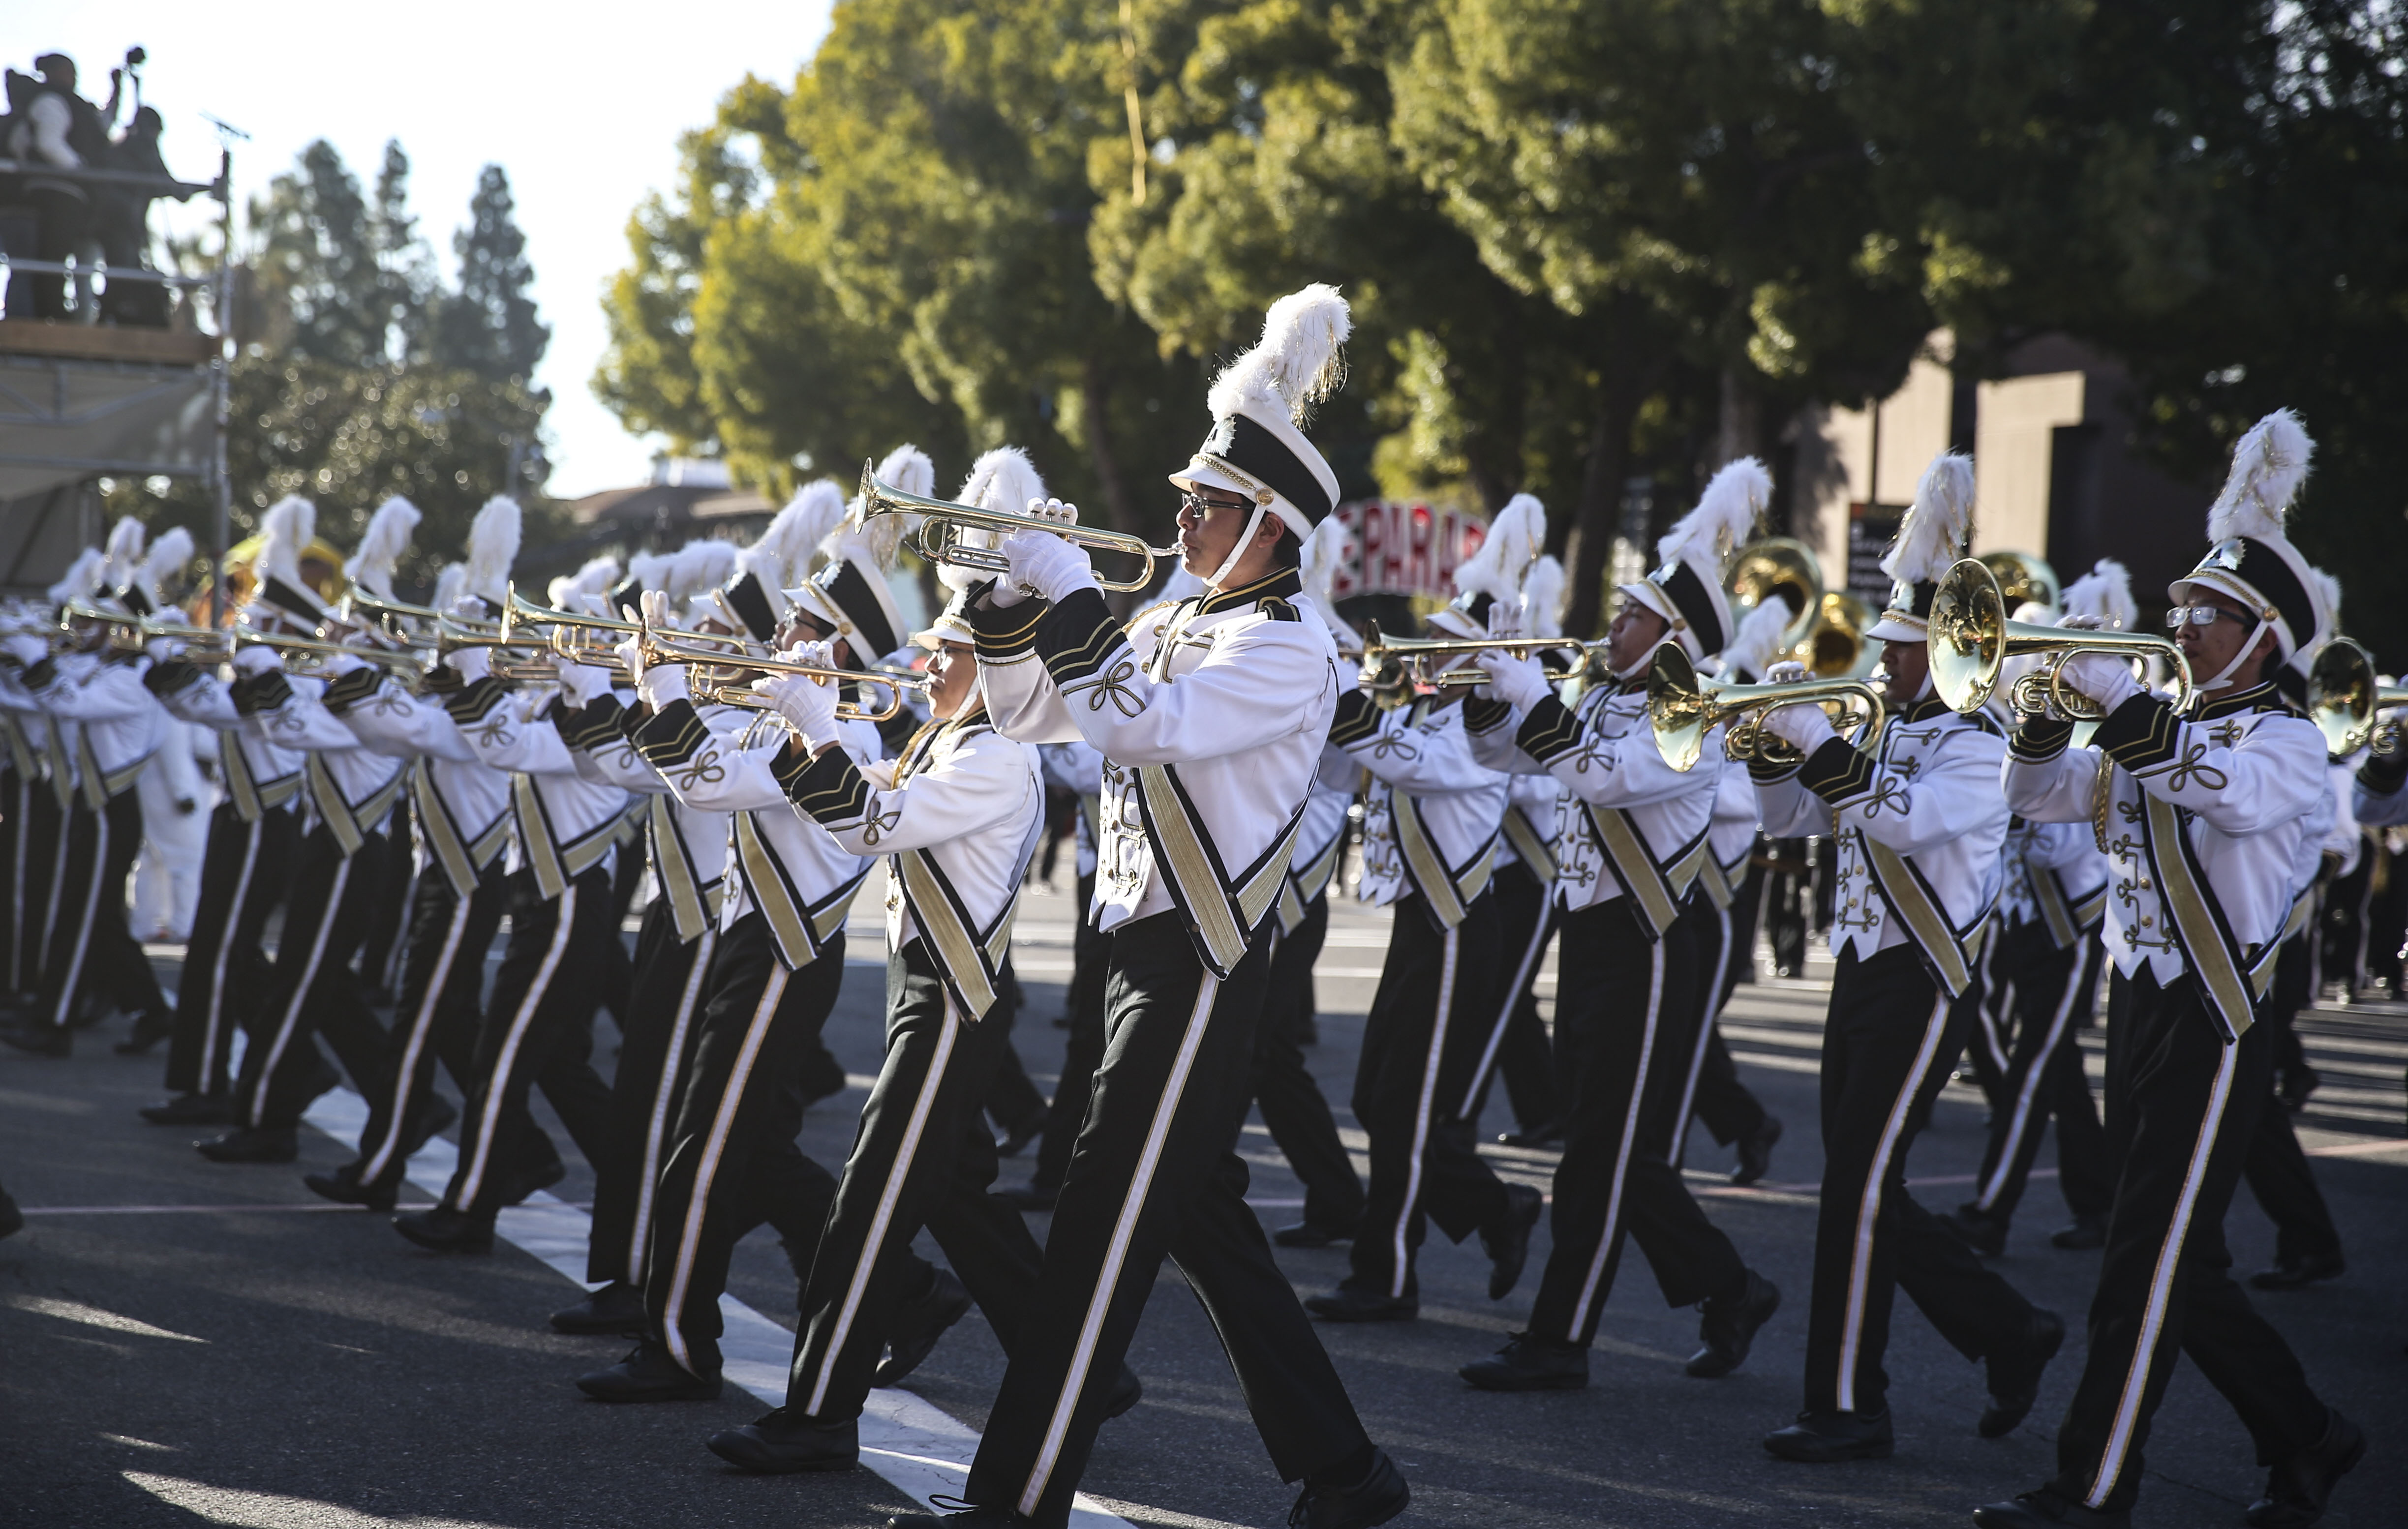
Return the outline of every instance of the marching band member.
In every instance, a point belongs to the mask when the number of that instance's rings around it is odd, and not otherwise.
[[[1647,724],[1645,681],[1656,648],[1671,642],[1696,662],[1719,652],[1733,634],[1721,563],[1750,534],[1767,480],[1759,464],[1748,458],[1719,470],[1695,507],[1659,542],[1660,569],[1620,589],[1626,598],[1608,634],[1605,660],[1615,683],[1597,685],[1568,710],[1538,661],[1491,650],[1479,655],[1497,696],[1468,722],[1490,762],[1521,772],[1552,774],[1561,787],[1556,835],[1562,922],[1557,1032],[1573,1045],[1572,1112],[1554,1184],[1553,1247],[1526,1332],[1457,1373],[1481,1390],[1570,1389],[1586,1385],[1588,1354],[1627,1235],[1636,1237],[1670,1306],[1700,1306],[1702,1346],[1687,1365],[1694,1377],[1721,1377],[1743,1363],[1755,1333],[1779,1308],[1778,1289],[1746,1265],[1728,1237],[1704,1216],[1669,1156],[1690,1050],[1688,1027],[1701,1017],[1696,931],[1681,902],[1711,849],[1708,833],[1721,772],[1673,770]],[[1709,758],[1721,750],[1719,731],[1706,740]]]
[[[1387,953],[1365,1027],[1352,1100],[1353,1112],[1369,1138],[1370,1174],[1367,1203],[1350,1251],[1350,1272],[1332,1293],[1307,1297],[1306,1309],[1325,1321],[1408,1321],[1419,1313],[1415,1256],[1430,1219],[1455,1242],[1477,1231],[1492,1263],[1488,1295],[1501,1300],[1519,1279],[1542,1197],[1529,1185],[1507,1185],[1476,1151],[1461,1103],[1474,1097],[1486,1038],[1473,1006],[1494,992],[1499,922],[1490,887],[1496,843],[1506,807],[1506,778],[1474,760],[1455,685],[1383,712],[1361,688],[1340,695],[1328,743],[1367,772],[1361,900],[1393,912]],[[1518,600],[1521,579],[1544,535],[1537,501],[1524,494],[1506,507],[1459,580],[1478,595]],[[1458,634],[1469,615],[1449,610],[1431,619],[1433,632]]]
[[[2035,822],[2017,817],[2005,840],[2001,922],[1993,936],[1996,964],[2013,975],[2012,1049],[2000,1085],[1975,1197],[1955,1212],[1954,1224],[1978,1252],[1996,1257],[2004,1250],[2008,1225],[2039,1150],[2041,1134],[2053,1119],[2057,1129],[2060,1189],[2075,1220],[2051,1236],[2058,1248],[2079,1249],[2102,1246],[2113,1193],[2112,1168],[2086,1079],[2077,1035],[2093,1022],[2108,878],[2107,859],[2086,824]],[[2138,618],[2123,564],[2103,560],[2064,591],[2065,623],[2093,622],[2111,630],[2128,630]]]
[[[1887,608],[1867,637],[1884,642],[1887,716],[1879,736],[1850,747],[1819,705],[1776,707],[1764,724],[1804,756],[1802,764],[1754,765],[1768,834],[1834,836],[1838,860],[1832,942],[1837,964],[1820,1060],[1825,1165],[1818,1209],[1804,1402],[1798,1422],[1766,1436],[1770,1452],[1801,1463],[1888,1458],[1894,1444],[1883,1362],[1894,1290],[1900,1285],[1960,1354],[1986,1362],[1990,1402],[1978,1424],[1983,1437],[2001,1436],[2020,1422],[2036,1398],[2041,1373],[2063,1339],[2062,1322],[2021,1297],[1906,1191],[1905,1165],[1912,1143],[1961,1052],[1981,992],[1974,955],[1998,893],[2000,854],[2010,817],[1994,783],[2005,746],[1984,716],[1959,717],[1930,694],[1926,622],[1936,582],[1958,556],[1971,530],[1974,481],[1970,458],[1945,451],[1927,470],[1882,568],[1895,580]]]
[[[290,1163],[296,1157],[298,1119],[312,1100],[337,1081],[313,1039],[322,1030],[361,1088],[375,1088],[384,1036],[349,965],[365,937],[390,846],[386,822],[407,781],[400,760],[366,748],[337,713],[368,691],[357,679],[288,675],[272,647],[249,645],[235,652],[229,699],[249,729],[305,755],[303,793],[309,819],[293,874],[268,1002],[243,1058],[233,1130],[194,1144],[203,1155],[221,1163]],[[312,628],[329,615],[302,580],[298,556],[313,538],[316,508],[306,500],[288,497],[262,518],[266,539],[259,557],[261,599]]]
[[[2175,632],[2194,679],[2193,694],[2178,706],[2143,692],[2121,660],[2079,654],[2065,663],[2063,679],[2107,713],[2087,747],[2071,749],[2069,723],[2033,719],[2020,729],[2003,779],[2011,804],[2032,820],[2097,824],[2114,879],[2105,941],[2125,991],[2109,1061],[2107,1122],[2121,1166],[2081,1379],[2057,1438],[2057,1473],[2039,1490],[1975,1510],[1984,1527],[2128,1524],[2151,1420],[2179,1354],[2187,1353],[2240,1416],[2270,1472],[2266,1494],[2248,1513],[2253,1523],[2313,1523],[2366,1446],[2359,1429],[2315,1396],[2289,1347],[2230,1277],[2222,1226],[2254,1123],[2270,1098],[2268,1035],[2252,1022],[2267,969],[2303,888],[2301,845],[2325,786],[2323,740],[2274,685],[2276,671],[2313,653],[2326,625],[2301,559],[2285,536],[2284,514],[2307,471],[2311,442],[2286,409],[2261,420],[2237,446],[2231,475],[2208,516],[2209,552],[2170,593]]]
[[[965,1489],[964,1524],[1063,1526],[1102,1421],[1115,1399],[1120,1364],[1165,1257],[1174,1257],[1211,1316],[1280,1476],[1305,1483],[1292,1522],[1370,1526],[1402,1512],[1410,1493],[1395,1465],[1370,1443],[1243,1195],[1247,1174],[1234,1149],[1245,1113],[1270,950],[1263,934],[1281,891],[1336,698],[1334,650],[1317,614],[1297,605],[1298,544],[1336,505],[1337,479],[1295,422],[1332,383],[1349,322],[1344,299],[1324,285],[1281,299],[1269,311],[1262,342],[1223,372],[1210,392],[1215,428],[1179,474],[1181,561],[1208,589],[1126,629],[1109,612],[1083,549],[1044,532],[1018,532],[1002,544],[1012,567],[972,609],[983,694],[1001,733],[1026,742],[1082,737],[1106,754],[1096,921],[1111,936],[1107,1050],[1053,1217],[1042,1272]]]
[[[0,651],[0,670],[8,679],[0,696],[30,750],[38,751],[38,771],[48,790],[30,793],[24,838],[26,879],[17,898],[21,937],[15,941],[19,1007],[37,1010],[19,1017],[23,1033],[42,1050],[56,1042],[38,1015],[38,1003],[69,880],[68,825],[77,805],[79,789],[77,727],[71,721],[51,716],[25,686],[25,673],[47,659],[54,659],[64,671],[79,674],[96,662],[58,634],[58,609],[70,600],[88,600],[97,593],[107,559],[99,548],[85,548],[58,582],[46,590],[47,604],[28,607],[17,635]]]
[[[50,649],[46,626],[17,602],[0,603],[0,740],[5,740],[5,752],[0,752],[0,1006],[12,1007],[39,987],[38,909],[48,900],[40,892],[42,871],[50,865],[55,846],[55,804],[49,793],[46,754],[47,726],[39,710],[19,681],[29,658],[37,664]],[[36,823],[37,801],[53,809]]]

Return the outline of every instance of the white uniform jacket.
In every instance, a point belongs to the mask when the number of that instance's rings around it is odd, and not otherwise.
[[[2408,824],[2408,739],[2387,755],[2368,754],[2357,772],[2351,810],[2357,822],[2368,827],[2386,827]]]
[[[623,788],[586,778],[576,756],[595,739],[584,713],[568,711],[558,692],[549,686],[515,693],[487,676],[468,681],[444,700],[446,708],[484,765],[509,775],[514,830],[507,869],[531,871],[544,897],[558,897],[577,877],[593,867],[611,867],[629,797]],[[600,724],[616,738],[615,714]]]
[[[1937,980],[1952,995],[1961,994],[1971,980],[1974,955],[2002,881],[2001,854],[2011,815],[1996,785],[2005,743],[1985,715],[1959,716],[1935,699],[1891,712],[1870,752],[1837,737],[1824,743],[1800,765],[1753,765],[1765,832],[1776,837],[1832,835],[1838,846],[1831,946],[1834,954],[1852,949],[1860,960],[1902,943],[1914,943]]]
[[[1560,810],[1561,787],[1552,775],[1511,774],[1506,775],[1508,798],[1497,852],[1498,868],[1521,863],[1535,879],[1551,889],[1557,877],[1555,836]]]
[[[717,708],[708,720],[682,698],[652,714],[636,730],[637,748],[682,806],[731,815],[719,920],[723,932],[757,908],[767,921],[783,965],[796,970],[814,960],[838,932],[871,862],[838,844],[824,828],[793,809],[785,781],[810,765],[809,756],[787,757],[792,734],[779,718],[767,712]],[[866,722],[838,722],[840,749],[860,764],[875,761],[882,751],[876,729]]]
[[[1104,758],[1099,751],[1082,740],[1046,744],[1039,747],[1041,769],[1046,786],[1072,792],[1079,801],[1075,837],[1075,871],[1082,879],[1096,874],[1099,836],[1096,830]]]
[[[1289,568],[1251,584],[1152,608],[1124,628],[1096,591],[1080,591],[1056,606],[1033,600],[1001,609],[983,604],[971,611],[989,711],[1005,736],[1033,744],[1084,738],[1106,756],[1100,804],[1102,833],[1094,914],[1099,930],[1176,908],[1183,914],[1202,963],[1219,977],[1234,969],[1281,895],[1338,694],[1335,644]]]
[[[356,851],[368,835],[381,830],[407,781],[402,761],[369,749],[323,702],[328,683],[314,677],[287,675],[280,665],[237,679],[229,689],[234,704],[253,736],[305,754],[302,798],[312,823],[324,825],[345,856]]]
[[[652,893],[667,907],[680,945],[690,943],[717,923],[728,855],[730,815],[724,810],[690,807],[674,797],[665,778],[645,760],[635,745],[642,716],[631,693],[618,693],[595,703],[618,729],[614,738],[595,735],[590,746],[578,755],[579,766],[589,778],[619,786],[636,800],[647,838]],[[734,727],[751,722],[752,713],[712,705],[700,711],[706,725]]]
[[[1646,719],[1643,685],[1591,689],[1570,711],[1554,695],[1543,696],[1524,718],[1500,700],[1467,701],[1466,720],[1476,758],[1493,769],[1551,775],[1560,788],[1555,838],[1558,902],[1569,912],[1629,896],[1641,927],[1656,939],[1670,927],[1709,851],[1708,833],[1720,774],[1711,767],[1678,773],[1664,759]],[[1710,757],[1720,755],[1719,729],[1705,740]]]
[[[75,768],[72,754],[72,723],[56,724],[23,683],[26,670],[16,659],[0,649],[0,715],[6,718],[10,765],[28,780],[46,781],[63,810],[74,802]]]
[[[74,756],[79,794],[83,805],[94,811],[132,786],[163,740],[167,718],[141,679],[150,661],[137,657],[130,661],[115,658],[87,664],[66,665],[46,663],[27,670],[26,682],[36,700],[54,721],[75,722]]]
[[[437,697],[412,695],[380,670],[362,664],[330,685],[325,698],[328,706],[371,750],[408,760],[408,789],[412,804],[417,869],[423,874],[430,865],[440,869],[457,897],[472,896],[481,873],[508,850],[512,827],[510,776],[486,763]]]
[[[1460,705],[1437,706],[1426,698],[1383,712],[1360,690],[1340,696],[1328,740],[1368,772],[1359,898],[1384,907],[1418,891],[1442,931],[1456,927],[1489,884],[1507,799],[1507,777],[1474,759]]]
[[[1717,749],[1720,775],[1709,826],[1709,852],[1699,870],[1698,886],[1716,908],[1727,909],[1732,905],[1748,875],[1761,815],[1757,793],[1744,763],[1722,757]],[[1702,760],[1698,769],[1717,761]]]
[[[962,1019],[981,1020],[998,995],[1022,877],[1044,827],[1043,769],[1035,746],[1004,738],[982,715],[924,726],[896,760],[860,765],[841,748],[830,749],[785,779],[796,810],[817,823],[848,851],[890,857],[885,931],[893,951],[918,938],[939,967]]]
[[[2292,918],[2314,852],[2303,854],[2303,836],[2320,844],[2325,826],[2315,820],[2327,788],[2323,737],[2270,683],[2206,703],[2185,714],[2156,695],[2135,695],[2101,722],[2088,746],[2071,749],[2069,724],[2035,720],[2019,728],[2003,777],[2008,800],[2020,815],[2040,821],[2092,823],[2111,865],[2105,947],[2120,972],[2131,977],[2145,964],[2162,985],[2189,971],[2228,1039],[2248,1028],[2254,998],[2271,982],[2273,954]]]
[[[2109,865],[2088,824],[2035,822],[2019,816],[2013,819],[2003,852],[2000,910],[2012,923],[2045,922],[2056,949],[2063,950],[2100,926],[2106,906]]]
[[[284,809],[295,802],[301,788],[306,760],[304,753],[273,741],[261,730],[246,726],[228,684],[214,668],[205,670],[177,657],[154,664],[143,679],[171,717],[211,732],[217,739],[219,769],[228,797],[244,822],[256,822],[264,811]]]

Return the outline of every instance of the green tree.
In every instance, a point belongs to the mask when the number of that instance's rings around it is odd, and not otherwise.
[[[388,354],[406,363],[424,358],[431,305],[439,288],[425,244],[417,232],[417,220],[408,207],[408,160],[397,139],[386,144],[369,214],[371,243],[381,278],[381,304],[388,322]]]
[[[497,164],[483,166],[470,204],[470,222],[453,236],[453,250],[459,261],[459,287],[442,299],[436,315],[429,355],[439,366],[468,371],[492,379],[524,381],[532,377],[547,347],[552,331],[538,321],[536,304],[525,294],[534,279],[505,171]]]
[[[306,148],[295,169],[273,179],[265,198],[252,200],[248,212],[254,246],[251,260],[260,293],[272,310],[267,328],[274,343],[308,357],[351,365],[366,365],[387,360],[390,314],[371,216],[358,182],[331,144],[321,139]]]

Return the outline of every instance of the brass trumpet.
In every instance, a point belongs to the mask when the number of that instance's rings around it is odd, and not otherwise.
[[[360,647],[317,638],[264,632],[238,625],[231,632],[236,646],[266,647],[278,651],[318,658],[345,655],[360,659],[402,678],[416,679],[424,676],[423,661],[417,653]]]
[[[702,647],[706,643],[740,644],[740,639],[707,634],[681,634],[673,637],[648,624],[638,626],[639,648],[645,666],[689,665],[703,671],[689,687],[696,698],[721,705],[761,710],[774,709],[771,702],[749,688],[752,679],[735,677],[746,671],[760,675],[793,675],[841,683],[851,681],[887,687],[892,695],[883,709],[867,710],[841,699],[835,709],[838,719],[882,722],[899,714],[905,689],[924,693],[930,682],[924,678],[916,680],[883,671],[867,672],[817,666],[736,650]]]
[[[1481,685],[1489,682],[1486,673],[1476,666],[1432,670],[1432,662],[1489,650],[1509,651],[1519,657],[1545,650],[1560,650],[1573,655],[1573,674],[1584,671],[1593,658],[1587,647],[1577,639],[1563,637],[1514,636],[1478,638],[1454,637],[1420,638],[1386,636],[1374,622],[1369,626],[1357,681],[1381,709],[1392,709],[1412,701],[1417,686]]]
[[[505,640],[517,640],[522,627],[550,628],[544,642],[554,656],[570,663],[605,668],[624,678],[627,670],[615,652],[619,641],[643,633],[640,623],[541,606],[526,599],[510,585],[498,633]],[[579,638],[579,632],[599,632],[617,635],[617,640]]]
[[[436,650],[437,639],[428,635],[447,622],[467,630],[480,632],[498,631],[497,623],[439,612],[434,607],[376,596],[353,585],[337,608],[337,616],[356,622],[364,615],[389,638],[422,650]],[[417,622],[415,630],[404,622]]]
[[[1009,572],[1009,560],[996,550],[967,545],[962,536],[972,532],[1004,535],[1028,530],[1048,531],[1083,548],[1125,553],[1141,559],[1141,569],[1132,580],[1117,581],[1098,577],[1098,587],[1107,592],[1126,593],[1146,589],[1153,581],[1154,559],[1178,556],[1176,548],[1153,548],[1137,536],[1085,525],[1041,520],[1021,512],[994,510],[910,493],[876,479],[873,464],[865,461],[859,490],[859,522],[892,513],[921,516],[921,523],[908,534],[903,544],[924,560],[999,574]]]
[[[1646,712],[1658,750],[1671,768],[1686,774],[1701,756],[1705,736],[1717,724],[1727,724],[1723,747],[1728,759],[1782,764],[1800,763],[1803,758],[1794,747],[1764,729],[1770,710],[1785,705],[1818,705],[1840,708],[1833,723],[1842,731],[1859,727],[1868,740],[1881,728],[1885,713],[1880,695],[1868,682],[1856,679],[1810,679],[1791,683],[1709,684],[1700,680],[1687,653],[1674,642],[1657,648],[1648,676]]]
[[[2179,645],[2169,638],[2139,633],[2073,629],[2009,621],[2004,597],[1995,573],[1980,560],[1969,558],[1956,562],[1938,584],[1928,616],[1929,669],[1936,694],[1954,710],[1968,714],[1985,706],[1997,690],[2004,662],[2010,657],[2041,656],[2042,665],[2018,677],[2010,689],[2011,701],[2019,711],[2048,712],[2079,722],[2098,722],[2105,713],[2096,703],[2062,685],[2064,661],[2084,652],[2126,659],[2157,657],[2168,660],[2174,669],[2177,705],[2189,695],[2193,680]]]
[[[2379,755],[2391,755],[2401,748],[2401,727],[2397,722],[2377,722],[2378,713],[2386,709],[2408,705],[2408,687],[2380,685],[2371,654],[2352,638],[2336,636],[2320,650],[2312,664],[2308,680],[2307,707],[2310,717],[2324,735],[2329,753],[2338,759],[2363,747]]]
[[[140,631],[144,623],[142,619],[126,612],[113,610],[80,600],[69,600],[62,606],[58,627],[63,634],[71,634],[79,623],[93,623],[107,627],[107,647],[121,652],[136,652],[142,649],[145,639]]]

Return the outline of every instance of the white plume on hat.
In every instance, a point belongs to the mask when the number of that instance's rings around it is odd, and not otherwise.
[[[1533,562],[1523,582],[1521,604],[1526,630],[1538,636],[1560,636],[1563,632],[1563,598],[1568,578],[1563,564],[1552,555],[1542,554]]]
[[[1740,622],[1736,636],[1723,652],[1726,672],[1742,671],[1752,679],[1760,679],[1784,650],[1783,638],[1796,619],[1784,600],[1768,598],[1756,604]]]
[[[103,588],[117,589],[132,583],[138,578],[144,555],[146,534],[140,522],[130,516],[123,516],[113,525],[106,542],[102,578]]]
[[[272,576],[291,585],[297,591],[306,591],[300,569],[300,554],[315,537],[315,508],[312,501],[290,494],[270,507],[261,517],[263,541],[254,567],[262,580]]]
[[[1271,404],[1300,426],[1308,420],[1312,407],[1343,385],[1344,372],[1341,348],[1351,334],[1351,309],[1336,286],[1317,282],[1276,300],[1268,311],[1260,342],[1218,374],[1208,394],[1208,407],[1217,420],[1254,405]]]
[[[1047,485],[1024,449],[1007,446],[989,450],[977,459],[953,500],[962,505],[1023,515],[1031,502],[1047,498]],[[992,576],[984,571],[941,562],[937,570],[939,582],[956,593]],[[991,533],[968,532],[962,539],[969,547],[992,547],[997,538]]]
[[[1696,507],[1672,526],[1656,543],[1657,557],[1664,565],[1683,561],[1701,565],[1700,578],[1719,583],[1721,561],[1751,536],[1757,519],[1771,497],[1772,480],[1763,463],[1752,456],[1738,458],[1725,464],[1711,478]]]
[[[439,570],[434,583],[431,600],[433,609],[448,612],[467,594],[467,571],[464,564],[457,562],[446,563]]]
[[[1973,520],[1975,482],[1971,458],[1960,452],[1948,450],[1941,452],[1925,470],[1893,544],[1879,564],[1881,570],[1899,582],[1910,585],[1938,580],[1963,553]]]
[[[664,587],[673,606],[678,606],[718,586],[733,574],[738,553],[732,543],[711,537],[690,541],[674,554],[664,579]]]
[[[2298,416],[2289,409],[2282,407],[2260,419],[2237,444],[2228,479],[2209,511],[2207,535],[2211,544],[2237,536],[2275,537],[2285,535],[2285,516],[2309,471],[2315,445]]]
[[[1469,596],[1485,593],[1500,605],[1519,601],[1525,578],[1545,543],[1546,515],[1540,499],[1526,493],[1514,494],[1491,522],[1481,546],[1454,570],[1454,581],[1460,594]]]
[[[154,604],[165,604],[165,590],[169,581],[179,575],[194,555],[195,542],[190,530],[175,525],[152,539],[145,556],[139,578],[140,587]]]
[[[586,597],[604,595],[619,579],[620,564],[615,557],[604,556],[588,561],[575,574],[552,579],[547,588],[547,598],[552,607],[558,609],[587,610]]]
[[[674,559],[673,553],[636,552],[628,558],[625,570],[625,580],[633,580],[640,590],[664,589]]]
[[[506,604],[511,571],[521,547],[523,517],[519,504],[506,495],[491,497],[476,515],[469,531],[466,552],[467,593],[482,598],[497,609]]]
[[[2324,568],[2312,565],[2309,569],[2311,588],[2325,607],[2323,616],[2325,631],[2339,631],[2344,590],[2338,578]]]
[[[372,514],[355,553],[345,564],[346,577],[379,597],[390,600],[393,595],[393,577],[401,555],[407,550],[416,525],[422,521],[421,511],[406,498],[395,494],[386,499]]]
[[[2100,559],[2089,572],[2067,586],[2060,596],[2064,616],[2090,616],[2100,618],[2110,630],[2130,630],[2138,621],[2138,608],[2130,588],[2130,575],[2126,565],[2114,559]]]
[[[69,601],[90,601],[100,589],[107,559],[102,550],[89,547],[81,550],[58,583],[51,586],[47,593],[52,605],[63,605]]]
[[[875,475],[881,481],[901,492],[924,498],[933,496],[935,481],[934,465],[927,453],[914,445],[906,443],[890,451],[878,464]]]
[[[776,515],[753,544],[739,552],[735,563],[738,573],[753,575],[766,592],[781,592],[804,577],[816,548],[843,519],[847,509],[844,490],[836,479],[824,478],[807,485]]]

